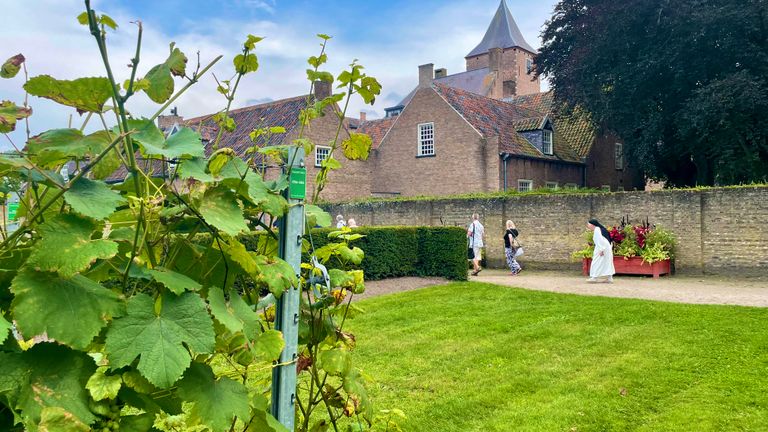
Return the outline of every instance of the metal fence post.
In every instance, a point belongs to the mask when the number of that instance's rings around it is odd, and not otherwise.
[[[275,328],[282,332],[285,342],[285,347],[278,361],[284,365],[273,368],[272,383],[271,414],[289,430],[294,431],[297,378],[295,361],[297,357],[299,312],[301,289],[297,286],[286,290],[277,302],[275,324]],[[304,208],[303,204],[306,192],[306,171],[304,161],[305,156],[303,148],[290,148],[288,158],[290,166],[289,187],[284,195],[288,201],[290,207],[287,215],[279,220],[279,256],[291,265],[296,275],[300,275],[301,249],[304,230]],[[283,170],[287,173],[289,169],[287,165]]]

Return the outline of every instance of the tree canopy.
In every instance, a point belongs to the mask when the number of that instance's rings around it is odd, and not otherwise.
[[[759,0],[563,0],[556,6],[552,19],[546,23],[542,36],[544,43],[537,61],[538,72],[549,76],[556,100],[568,106],[580,106],[590,111],[598,124],[616,132],[625,140],[628,156],[652,178],[666,180],[669,185],[712,185],[767,181],[768,175],[768,84],[768,2]]]

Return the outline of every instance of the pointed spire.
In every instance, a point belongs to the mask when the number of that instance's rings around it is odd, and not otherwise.
[[[504,49],[508,48],[517,47],[521,48],[532,53],[536,53],[536,50],[529,45],[525,40],[504,0],[501,0],[499,7],[481,43],[470,52],[466,57],[471,57],[486,53],[492,48],[500,48]]]

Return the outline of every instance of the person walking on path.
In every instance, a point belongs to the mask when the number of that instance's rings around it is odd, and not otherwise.
[[[472,221],[467,230],[467,234],[469,246],[473,251],[473,256],[472,261],[474,270],[471,274],[475,276],[483,269],[480,267],[481,253],[481,249],[484,245],[483,241],[484,239],[484,228],[479,219],[479,214],[475,213],[472,216]]]
[[[605,283],[613,283],[613,276],[615,273],[610,233],[600,222],[595,219],[591,219],[586,226],[593,231],[593,236],[594,250],[592,260],[590,267],[590,276],[587,282],[595,283],[599,281],[599,278],[606,277]]]
[[[515,276],[523,270],[516,259],[516,254],[517,250],[520,246],[517,240],[519,233],[513,221],[508,219],[506,222],[506,230],[504,236],[505,252],[507,264],[513,276]]]

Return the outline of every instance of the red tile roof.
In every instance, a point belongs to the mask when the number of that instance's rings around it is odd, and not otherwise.
[[[361,123],[357,131],[357,132],[369,135],[372,139],[372,149],[378,149],[382,141],[398,117],[390,117],[386,118],[366,121]]]

